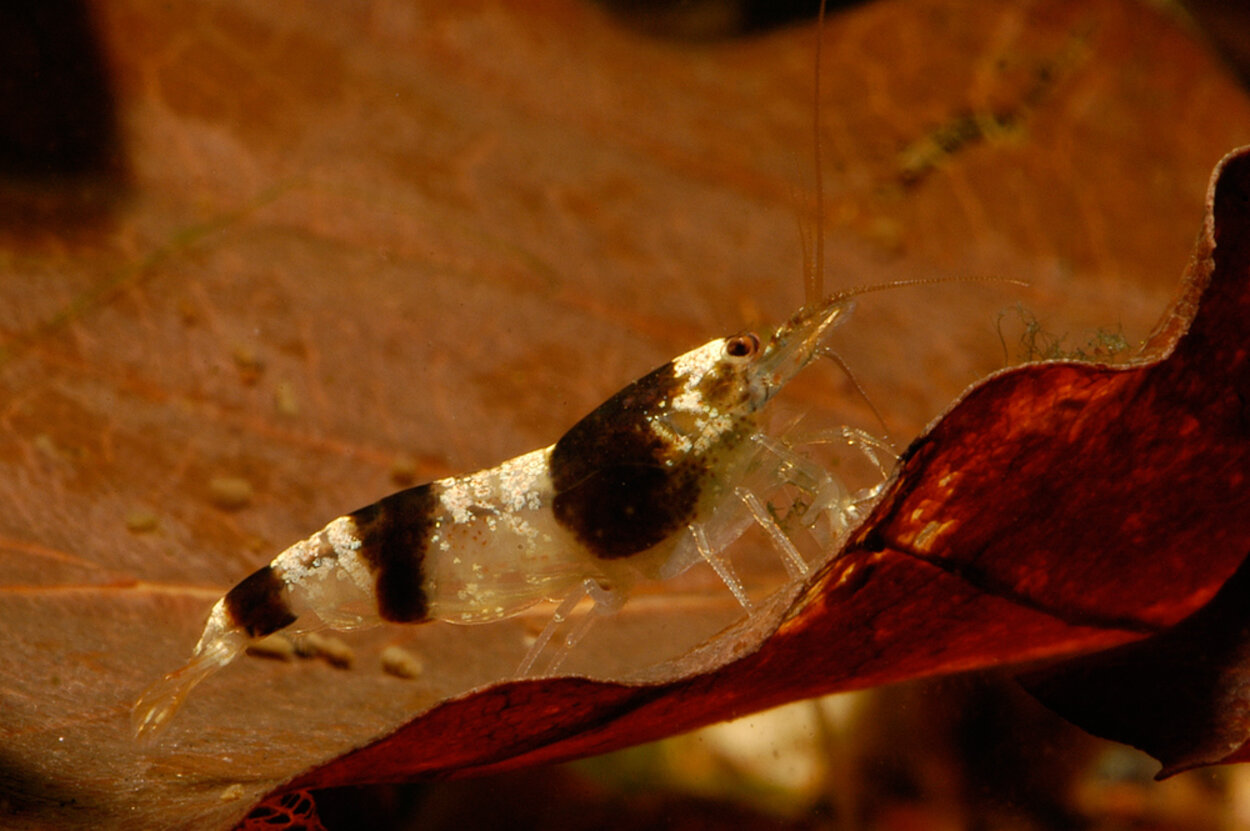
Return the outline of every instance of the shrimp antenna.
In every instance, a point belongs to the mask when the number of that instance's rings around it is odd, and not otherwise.
[[[831,296],[829,300],[849,300],[860,295],[879,291],[916,286],[961,282],[981,282],[1004,283],[1021,286],[1029,286],[1027,282],[1011,278],[996,276],[984,276],[972,275],[968,276],[940,277],[901,280],[878,284],[855,287],[838,292]],[[882,428],[888,442],[892,444],[889,427],[882,414],[842,356],[830,347],[824,346],[817,353],[831,360],[838,365],[858,394],[865,402]],[[999,335],[1002,340],[1000,327]]]
[[[821,138],[820,121],[823,28],[826,9],[826,0],[820,0],[816,30],[813,93],[813,132],[815,195],[815,221],[813,262],[805,263],[805,303],[814,304],[823,297],[824,241],[823,170],[821,156]]]
[[[792,208],[791,215],[794,222],[801,253],[801,266],[805,289],[804,305],[812,305],[821,299],[818,294],[814,299],[810,296],[811,282],[810,276],[814,273],[814,265],[808,232],[804,219],[804,195],[798,183],[802,180],[802,170],[796,155],[791,154],[790,160],[794,170],[795,181],[790,183],[789,192],[789,199]]]
[[[868,406],[876,420],[881,425],[887,444],[894,445],[891,437],[889,428],[882,414],[857,378],[844,358],[832,348],[826,346],[817,351],[820,356],[830,359],[838,366],[848,379],[855,390]]]
[[[967,275],[963,276],[936,277],[899,280],[882,283],[862,285],[838,291],[826,298],[824,302],[840,300],[848,300],[866,294],[899,288],[952,283],[980,282],[991,283],[1000,283],[1024,287],[1030,286],[1028,282],[1013,278],[998,276]]]

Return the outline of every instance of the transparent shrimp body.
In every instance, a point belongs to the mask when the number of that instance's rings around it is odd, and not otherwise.
[[[420,623],[434,620],[470,624],[501,620],[542,601],[563,601],[519,668],[524,675],[577,602],[589,593],[600,611],[617,609],[639,578],[672,578],[700,561],[710,563],[749,613],[752,605],[721,552],[754,522],[765,528],[793,574],[803,574],[807,566],[765,505],[770,492],[788,482],[811,494],[804,522],[827,516],[831,536],[854,520],[860,496],[851,496],[831,474],[760,430],[759,416],[766,403],[817,354],[826,336],[849,309],[850,295],[842,294],[800,309],[789,321],[762,336],[750,333],[712,340],[628,385],[575,425],[558,442],[475,474],[443,479],[396,493],[333,521],[242,581],[214,605],[200,640],[187,664],[151,686],[134,706],[134,721],[139,734],[154,732],[166,724],[191,687],[238,656],[250,642],[278,631],[297,633],[325,626],[345,630],[382,622]],[[580,635],[572,632],[563,642],[568,646]]]

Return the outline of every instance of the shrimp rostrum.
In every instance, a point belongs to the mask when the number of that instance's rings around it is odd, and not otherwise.
[[[150,686],[134,707],[135,730],[142,735],[164,726],[192,686],[233,660],[253,641],[280,631],[296,632],[319,628],[352,629],[381,622],[477,624],[508,618],[537,603],[563,601],[521,665],[519,674],[526,675],[558,624],[589,593],[597,611],[617,609],[637,580],[674,577],[700,561],[711,565],[749,613],[752,604],[722,552],[753,523],[762,525],[792,574],[803,575],[808,568],[766,500],[787,483],[805,491],[803,522],[825,516],[835,537],[856,519],[864,494],[851,494],[819,464],[763,431],[761,411],[774,395],[822,350],[825,337],[849,310],[852,293],[843,293],[804,307],[775,330],[716,339],[680,356],[624,388],[575,425],[553,445],[470,475],[446,478],[401,491],[334,520],[240,582],[215,603],[189,663]],[[844,428],[843,436],[872,455],[873,437]]]

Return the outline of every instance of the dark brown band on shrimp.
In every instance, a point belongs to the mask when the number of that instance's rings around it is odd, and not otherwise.
[[[647,417],[660,414],[681,385],[670,362],[626,387],[572,427],[554,446],[549,465],[554,492],[552,507],[556,520],[596,557],[609,560],[628,557],[656,545],[693,519],[700,492],[703,469],[692,465],[651,427]]]
[[[266,636],[295,622],[296,618],[286,599],[284,581],[270,564],[254,572],[229,591],[224,598],[225,609],[231,620],[253,638]]]
[[[424,586],[424,560],[434,522],[438,500],[429,483],[398,492],[348,515],[354,521],[360,545],[359,554],[375,576],[378,613],[386,621],[414,623],[428,619],[428,599]]]

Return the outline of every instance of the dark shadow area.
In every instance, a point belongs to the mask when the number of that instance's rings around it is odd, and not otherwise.
[[[738,803],[645,789],[629,793],[617,792],[594,783],[560,766],[512,772],[474,780],[332,789],[316,792],[317,810],[327,831],[368,827],[385,831],[466,831],[633,831],[661,828],[671,831],[702,831],[706,829],[765,831],[812,831],[833,827],[827,817],[802,815],[791,820],[770,815]]]
[[[48,806],[54,806],[62,817],[77,814],[84,817],[103,815],[106,809],[96,793],[80,790],[71,785],[73,771],[60,771],[55,779],[46,771],[32,767],[28,760],[0,749],[0,828],[37,827],[51,813]]]
[[[125,190],[126,174],[117,120],[117,108],[109,74],[89,8],[82,0],[47,0],[37,3],[0,3],[0,226],[8,230],[69,230],[63,227],[98,222],[116,205]]]
[[[1238,76],[1243,86],[1250,88],[1250,5],[1222,0],[1183,0],[1182,4],[1192,17],[1204,35],[1218,51],[1229,66]]]
[[[626,25],[655,37],[681,41],[710,41],[746,36],[771,30],[798,21],[815,19],[820,0],[596,0]],[[1190,22],[1198,29],[1245,85],[1250,86],[1250,4],[1232,3],[1227,0],[1180,0],[1179,6],[1191,17]],[[860,4],[864,0],[827,0],[827,13],[834,14],[839,9]]]
[[[1153,637],[1072,660],[1021,676],[1021,683],[1044,704],[1091,733],[1143,749],[1164,764],[1157,779],[1202,765],[1217,764],[1229,758],[1240,759],[1250,721],[1245,703],[1250,661],[1250,631],[1243,621],[1250,596],[1250,558],[1246,559],[1209,603],[1170,629]]]
[[[601,4],[629,26],[654,36],[676,40],[703,41],[744,36],[776,28],[800,20],[816,18],[820,0],[598,0]],[[832,12],[839,8],[857,4],[858,0],[827,0],[827,11]]]

